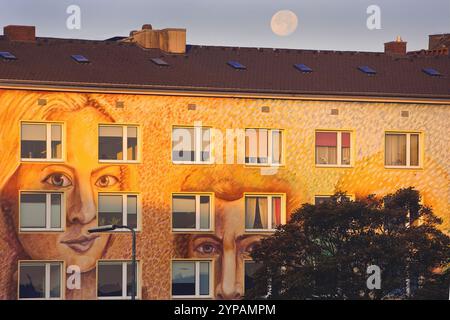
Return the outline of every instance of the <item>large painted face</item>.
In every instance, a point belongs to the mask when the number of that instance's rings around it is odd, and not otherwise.
[[[38,163],[34,164],[22,163],[6,186],[6,197],[11,205],[15,226],[19,226],[18,201],[19,190],[42,190],[61,191],[65,192],[66,210],[66,227],[64,232],[46,233],[19,233],[18,238],[24,250],[32,259],[43,260],[64,260],[67,265],[78,265],[83,272],[93,269],[97,261],[102,255],[108,243],[110,234],[89,234],[87,230],[97,226],[97,193],[103,191],[116,191],[123,190],[123,186],[129,175],[127,169],[114,165],[100,165],[97,158],[97,142],[96,138],[97,126],[99,122],[111,122],[104,115],[92,108],[85,108],[79,111],[59,114],[57,120],[66,121],[66,139],[67,161],[63,163]]]
[[[216,203],[215,226],[216,224],[215,234],[208,235],[195,235],[191,237],[188,250],[189,257],[208,258],[214,258],[216,265],[214,269],[216,282],[215,295],[217,299],[238,299],[243,297],[244,289],[244,263],[245,259],[250,259],[249,255],[254,244],[261,240],[261,235],[246,234],[244,227],[244,207],[242,199],[232,201],[228,201],[217,199]]]

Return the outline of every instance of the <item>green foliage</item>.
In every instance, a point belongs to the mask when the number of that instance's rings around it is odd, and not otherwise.
[[[273,235],[263,240],[254,249],[251,255],[254,261],[261,264],[261,268],[256,274],[256,286],[246,292],[246,298],[255,299],[263,297],[270,299],[366,299],[405,298],[406,278],[414,279],[411,286],[414,298],[416,292],[426,294],[424,288],[433,282],[437,276],[434,272],[436,268],[450,264],[450,238],[435,227],[442,222],[433,213],[431,209],[420,204],[420,194],[412,188],[405,188],[379,199],[370,196],[365,199],[354,201],[348,200],[343,193],[338,193],[329,201],[317,205],[305,204],[294,212],[288,224],[279,227]],[[381,289],[368,289],[366,283],[369,276],[366,272],[368,265],[378,265],[381,270]]]

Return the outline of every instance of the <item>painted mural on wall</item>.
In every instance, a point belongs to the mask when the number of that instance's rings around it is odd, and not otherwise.
[[[139,194],[141,206],[140,230],[138,234],[138,256],[140,267],[141,297],[145,299],[170,299],[172,290],[172,259],[213,260],[211,294],[214,298],[240,298],[244,293],[244,265],[254,244],[268,232],[247,232],[248,223],[257,229],[268,223],[260,214],[268,204],[259,198],[246,201],[246,194],[276,194],[281,198],[270,198],[274,221],[279,221],[278,201],[282,199],[286,216],[303,203],[314,201],[314,196],[330,194],[339,189],[357,197],[373,193],[382,195],[402,187],[414,186],[423,193],[425,204],[433,206],[435,213],[444,219],[443,230],[450,230],[449,203],[450,198],[448,152],[449,138],[441,133],[448,131],[449,106],[402,105],[374,103],[326,102],[276,100],[70,93],[3,90],[0,94],[0,196],[1,206],[0,229],[0,299],[16,299],[18,290],[18,263],[25,260],[64,261],[65,266],[78,265],[81,272],[81,289],[65,290],[65,299],[95,299],[97,295],[97,260],[112,260],[131,259],[130,236],[123,233],[91,234],[86,231],[98,225],[99,193],[129,192]],[[262,175],[260,169],[239,164],[180,165],[171,163],[172,129],[174,125],[193,125],[196,120],[224,132],[228,128],[268,128],[283,129],[285,133],[285,163],[272,175]],[[61,231],[33,232],[19,230],[20,193],[38,191],[64,193],[66,214]],[[20,146],[21,120],[64,124],[65,148],[58,151],[63,153],[63,161],[21,161]],[[98,126],[112,123],[138,125],[142,143],[138,148],[139,160],[135,163],[100,162],[98,156]],[[172,232],[172,198],[174,193],[212,193],[214,215],[209,232]],[[385,130],[415,130],[423,132],[425,149],[422,169],[385,169],[384,164],[383,140]],[[315,167],[315,130],[344,128],[354,134],[353,164],[350,168]],[[408,119],[400,118],[400,111],[407,109],[412,116]],[[330,116],[330,108],[340,108],[339,116]],[[261,113],[261,105],[270,105],[270,113]],[[124,108],[116,108],[116,101],[123,101]],[[46,99],[46,105],[38,105],[38,99]],[[188,104],[196,104],[196,110],[188,110]],[[246,210],[254,213],[249,219],[245,215]]]

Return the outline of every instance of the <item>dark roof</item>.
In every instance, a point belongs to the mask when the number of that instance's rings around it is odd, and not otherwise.
[[[186,54],[168,54],[156,49],[143,49],[135,44],[112,41],[74,40],[67,39],[37,38],[36,42],[11,42],[0,37],[0,51],[9,51],[16,56],[18,60],[10,61],[0,60],[0,84],[26,84],[62,86],[142,89],[256,93],[290,95],[339,95],[391,97],[406,97],[450,99],[450,56],[422,57],[412,56],[396,58],[381,53],[325,51],[260,48],[246,48],[188,45]],[[421,70],[425,68],[437,69],[443,75],[439,77],[429,76]],[[81,64],[74,61],[70,56],[77,54],[85,56],[91,62]],[[358,70],[358,66],[367,66],[375,70],[377,74],[369,76]],[[227,61],[236,61],[246,66],[246,70],[237,70],[229,66]],[[314,72],[303,73],[293,66],[301,63],[309,66]],[[159,66],[151,61],[151,58],[162,58],[170,66]]]

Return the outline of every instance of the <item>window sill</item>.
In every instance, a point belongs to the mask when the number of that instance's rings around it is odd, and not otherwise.
[[[21,158],[21,162],[39,163],[53,163],[51,162],[58,163],[62,163],[66,161],[63,159],[52,159],[34,158]]]
[[[101,163],[106,163],[123,164],[139,164],[142,162],[139,160],[105,160],[99,159],[98,162]]]
[[[353,165],[346,165],[330,164],[316,164],[314,165],[318,168],[353,168]]]
[[[176,234],[189,233],[197,234],[202,233],[214,233],[215,231],[211,229],[198,229],[200,230],[192,229],[172,229],[172,233]]]
[[[272,164],[266,163],[268,164],[261,164],[245,163],[243,164],[247,167],[263,167],[268,168],[273,167],[277,168],[278,167],[283,167],[286,165],[284,164]]]
[[[385,164],[385,169],[402,169],[417,170],[421,170],[424,168],[420,166],[386,166]]]
[[[264,233],[273,233],[278,230],[274,229],[245,229],[245,233],[249,234]]]
[[[206,295],[204,296],[171,296],[171,299],[176,300],[187,300],[192,299],[196,300],[199,299],[213,299],[213,296],[211,295]]]
[[[172,164],[179,165],[212,165],[215,163],[213,162],[199,162],[183,161],[172,161]]]
[[[131,300],[131,296],[124,297],[122,296],[120,297],[97,297],[98,300]],[[136,296],[136,300],[140,300],[141,298],[140,296]]]
[[[21,233],[54,233],[63,232],[66,230],[61,228],[57,229],[48,229],[34,228],[30,228],[24,229],[22,228],[18,231]]]

